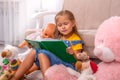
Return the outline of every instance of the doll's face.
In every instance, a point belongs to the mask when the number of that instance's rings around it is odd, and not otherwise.
[[[55,32],[55,25],[53,24],[49,24],[42,30],[41,37],[44,38],[55,38],[54,34]]]

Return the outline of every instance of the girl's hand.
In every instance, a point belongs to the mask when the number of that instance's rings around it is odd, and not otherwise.
[[[73,51],[72,47],[68,47],[67,49],[66,47],[66,52],[72,55],[74,54],[74,49]]]

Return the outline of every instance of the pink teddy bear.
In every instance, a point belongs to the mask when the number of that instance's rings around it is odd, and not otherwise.
[[[98,65],[98,70],[95,74],[96,78],[96,80],[120,80],[120,70],[119,72],[120,68],[120,17],[114,16],[116,17],[112,17],[109,19],[104,21],[99,27],[96,34],[95,39],[95,46],[94,53],[102,62],[101,61]]]

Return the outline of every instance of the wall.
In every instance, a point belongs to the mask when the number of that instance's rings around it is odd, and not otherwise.
[[[65,0],[64,7],[63,9],[67,9],[73,12],[76,18],[79,28],[80,29],[95,29],[106,19],[112,16],[120,16],[120,0]]]

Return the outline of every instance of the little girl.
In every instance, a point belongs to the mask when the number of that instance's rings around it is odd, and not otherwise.
[[[69,68],[75,69],[74,65],[73,65],[70,63],[65,62],[63,61],[52,53],[52,52],[45,50],[32,50],[29,54],[25,59],[18,69],[13,78],[11,79],[14,80],[19,80],[25,73],[33,64],[35,61],[35,63],[38,67],[39,68],[41,69],[43,76],[43,80],[47,80],[45,79],[45,75],[44,74],[47,69],[51,66],[55,64],[62,64],[66,66],[67,67],[71,67]],[[58,32],[57,37],[59,38],[57,39],[64,40],[72,41],[75,40],[81,40],[81,39],[77,30],[76,22],[74,16],[70,11],[66,10],[62,11],[61,11],[56,15],[55,19],[56,25],[56,29]],[[82,51],[83,48],[81,43],[76,43],[78,44],[71,45],[70,44],[66,50],[67,52],[75,57],[76,57],[76,54]]]

